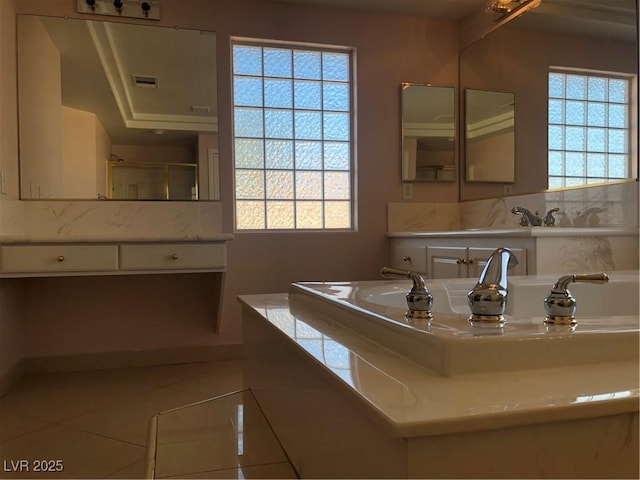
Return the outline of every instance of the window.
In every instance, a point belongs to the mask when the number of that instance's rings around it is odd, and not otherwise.
[[[562,71],[551,71],[549,75],[548,132],[548,188],[555,188],[604,182],[628,178],[630,174],[630,79],[622,76],[611,76],[584,72]]]
[[[352,60],[350,52],[344,50],[316,49],[238,42],[232,44],[235,199],[235,222],[237,230],[272,230],[351,229],[353,224],[352,127]]]

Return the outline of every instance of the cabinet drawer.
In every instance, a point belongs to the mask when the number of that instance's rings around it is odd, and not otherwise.
[[[148,245],[120,245],[120,266],[122,270],[191,269],[223,269],[226,265],[226,244],[168,244]]]
[[[44,273],[69,272],[114,271],[118,269],[118,254],[117,247],[112,245],[25,245],[21,246],[6,246],[0,247],[0,265],[3,273]]]

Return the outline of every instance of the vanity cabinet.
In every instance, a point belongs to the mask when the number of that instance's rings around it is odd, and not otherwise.
[[[509,248],[516,256],[519,264],[509,268],[510,275],[525,275],[535,273],[535,268],[530,267],[535,259],[535,246],[531,239],[519,238],[476,238],[466,237],[446,238],[446,231],[432,238],[412,236],[392,238],[391,243],[391,267],[419,272],[429,279],[448,278],[478,278],[492,253],[499,247]]]
[[[0,246],[0,277],[58,276],[69,275],[98,275],[151,273],[222,272],[226,270],[226,241],[212,242],[139,243],[101,244],[38,244],[4,245]]]
[[[488,259],[496,248],[432,246],[426,246],[427,268],[426,273],[429,278],[479,278],[486,264]],[[518,264],[507,268],[510,275],[527,275],[526,260],[526,249],[522,248],[510,248],[518,260]]]

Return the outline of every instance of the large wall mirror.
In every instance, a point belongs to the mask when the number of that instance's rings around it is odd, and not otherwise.
[[[20,195],[22,199],[219,200],[217,153],[216,40],[214,33],[163,27],[26,15],[18,15],[18,84],[20,171]]]
[[[455,91],[453,87],[440,87],[420,84],[405,83],[401,84],[402,135],[402,181],[406,182],[423,181],[440,181],[451,182],[455,180]]]
[[[464,102],[465,148],[466,181],[514,183],[515,177],[515,95],[511,92],[500,92],[470,89],[466,89]]]
[[[635,0],[543,0],[539,6],[526,12],[460,51],[460,102],[464,103],[464,93],[470,90],[514,93],[515,97],[515,175],[513,184],[505,186],[506,181],[498,177],[480,179],[474,167],[472,175],[460,183],[460,201],[503,196],[507,192],[516,195],[545,191],[548,187],[549,71],[558,68],[571,72],[578,70],[597,72],[614,72],[629,76],[638,76],[637,17]],[[629,136],[629,172],[637,172],[637,140],[632,132]],[[467,164],[463,166],[469,174],[469,151],[471,144],[463,140],[461,157]],[[631,103],[629,124],[637,127],[637,110]],[[637,100],[637,80],[631,83],[630,98]],[[498,165],[502,159],[495,155],[495,167],[487,171],[503,174]]]

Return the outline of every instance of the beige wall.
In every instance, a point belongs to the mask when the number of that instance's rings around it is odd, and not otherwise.
[[[224,231],[232,231],[233,219],[230,78],[230,36],[237,36],[351,46],[356,48],[356,77],[357,231],[330,233],[238,233],[228,247],[228,263],[219,331],[214,333],[210,290],[205,287],[215,283],[211,275],[178,276],[174,275],[30,280],[23,282],[29,305],[24,318],[27,330],[26,345],[28,356],[59,355],[70,353],[122,351],[138,346],[143,349],[163,348],[174,343],[182,345],[223,345],[241,342],[239,294],[285,292],[290,283],[297,280],[353,280],[378,278],[378,269],[388,263],[388,246],[386,238],[386,203],[401,200],[399,90],[401,82],[431,83],[435,85],[454,86],[457,80],[457,44],[455,27],[449,23],[416,17],[372,14],[280,4],[254,3],[250,1],[180,0],[162,0],[161,25],[217,31],[219,118],[218,146],[220,154]],[[75,3],[64,0],[30,0],[18,2],[17,12],[76,17]],[[433,198],[453,202],[457,201],[457,185],[420,184],[414,190],[415,198]],[[9,121],[3,126],[2,135],[15,136],[15,124]],[[0,93],[3,100],[15,90],[15,80]],[[14,52],[6,51],[1,61],[13,60]],[[10,161],[17,163],[15,152],[10,152]],[[130,292],[136,295],[124,295],[124,284]],[[107,329],[113,334],[99,334]],[[77,301],[82,308],[73,308]]]

